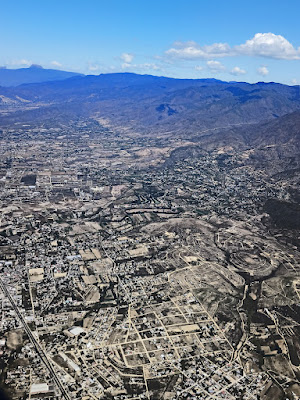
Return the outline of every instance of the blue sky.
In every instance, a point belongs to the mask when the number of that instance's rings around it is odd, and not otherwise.
[[[33,63],[46,67],[77,71],[89,74],[127,71],[177,77],[199,78],[212,77],[219,79],[255,82],[260,81],[275,81],[290,84],[300,84],[300,0],[277,1],[261,0],[244,1],[228,0],[101,0],[14,0],[6,1],[2,0],[0,22],[1,39],[0,44],[0,64],[9,68],[26,67]]]

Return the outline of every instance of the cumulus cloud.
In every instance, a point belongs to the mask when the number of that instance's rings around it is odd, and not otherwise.
[[[224,65],[221,62],[213,60],[210,60],[206,62],[207,66],[211,71],[215,73],[223,71],[226,69]]]
[[[230,74],[236,76],[243,75],[247,73],[247,71],[237,66],[233,68],[230,72]]]
[[[195,65],[195,70],[199,71],[203,71],[204,69],[204,67],[202,66],[197,65],[196,67]]]
[[[59,62],[54,60],[54,62],[53,60],[50,64],[53,66],[58,67],[62,67],[62,64]]]
[[[123,53],[120,57],[123,62],[124,60],[124,63],[129,64],[133,61],[134,55],[129,53]]]
[[[244,54],[251,56],[258,56],[281,59],[292,59],[290,60],[300,59],[300,48],[296,48],[286,39],[282,36],[271,33],[257,33],[252,39],[248,40],[243,44],[236,47],[236,49],[239,53]]]
[[[175,42],[172,47],[164,53],[168,57],[182,59],[203,59],[218,58],[242,55],[280,59],[295,60],[300,59],[300,47],[296,48],[285,38],[281,35],[277,35],[270,32],[268,33],[256,33],[254,37],[239,45],[231,46],[227,43],[217,43],[202,46],[193,41],[185,42]]]
[[[257,69],[257,73],[262,76],[267,76],[269,73],[269,71],[267,67],[266,66],[262,66]]]

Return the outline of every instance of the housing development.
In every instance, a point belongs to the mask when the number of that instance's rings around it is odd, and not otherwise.
[[[114,130],[99,121],[81,118],[65,126],[56,127],[19,124],[2,128],[0,140],[0,290],[1,317],[0,322],[1,386],[12,399],[152,399],[263,399],[300,399],[299,377],[300,318],[299,238],[295,230],[279,226],[280,216],[275,212],[293,198],[298,175],[275,174],[278,164],[265,164],[261,167],[253,151],[224,144],[210,148],[188,139],[170,135],[144,136]]]

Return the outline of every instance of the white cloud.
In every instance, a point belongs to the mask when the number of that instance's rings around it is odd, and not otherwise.
[[[247,71],[237,66],[233,68],[230,72],[230,74],[236,76],[243,75],[247,73]]]
[[[161,67],[159,65],[152,63],[134,64],[127,63],[123,63],[121,66],[123,70],[138,71],[147,71],[152,70],[156,71],[161,70]]]
[[[88,70],[93,72],[95,71],[99,71],[101,68],[99,65],[95,64],[91,64],[88,66]]]
[[[195,65],[195,70],[199,71],[203,71],[204,69],[204,67],[202,66],[197,65],[196,67]]]
[[[216,43],[211,45],[199,46],[196,42],[190,41],[192,42],[175,42],[172,48],[166,51],[165,54],[174,58],[189,59],[200,59],[222,57],[227,56],[231,50],[229,45],[226,43]]]
[[[262,66],[257,69],[257,73],[262,76],[267,76],[269,73],[269,71],[267,67],[266,66]]]
[[[129,53],[123,53],[120,57],[122,61],[123,59],[124,63],[128,63],[129,64],[133,61],[134,55]]]
[[[210,60],[206,62],[207,66],[211,71],[215,73],[223,71],[226,69],[224,65],[221,62],[213,60]]]
[[[295,78],[291,80],[291,83],[294,85],[300,85],[300,81],[297,79]]]
[[[11,65],[16,66],[30,66],[34,63],[30,60],[25,59],[21,59],[19,60],[15,60],[10,63]]]
[[[87,62],[86,66],[85,68],[87,73],[90,72],[93,74],[100,73],[110,73],[118,69],[119,70],[115,65],[108,65],[100,63],[100,62],[95,61],[93,62]]]
[[[121,68],[123,69],[132,68],[132,64],[128,63],[124,62],[126,63],[122,63]]]
[[[152,63],[143,63],[145,64],[141,64],[140,66],[145,69],[160,70],[161,70],[161,67],[156,64]]]
[[[56,67],[62,67],[62,64],[59,62],[54,60],[54,62],[53,60],[50,64]]]
[[[231,46],[227,43],[217,43],[202,46],[193,41],[185,42],[175,42],[172,47],[165,52],[166,57],[181,59],[197,59],[220,58],[230,56],[235,56],[242,55],[280,59],[284,59],[293,60],[300,59],[300,47],[296,48],[286,39],[282,36],[270,32],[268,33],[256,33],[254,37],[239,45]]]
[[[251,56],[259,56],[271,58],[284,59],[300,59],[300,48],[296,48],[286,39],[282,36],[271,33],[257,33],[252,39],[248,40],[243,44],[236,47],[236,50],[241,54],[245,54]]]

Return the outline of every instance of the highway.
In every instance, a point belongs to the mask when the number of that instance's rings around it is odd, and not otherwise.
[[[58,377],[54,369],[45,352],[42,348],[37,341],[28,325],[24,319],[18,308],[16,304],[6,287],[1,278],[0,279],[0,287],[5,296],[7,297],[11,304],[18,317],[24,328],[24,329],[28,336],[31,342],[35,348],[40,358],[43,362],[48,370],[54,382],[59,389],[63,397],[67,400],[71,400],[71,399]]]

